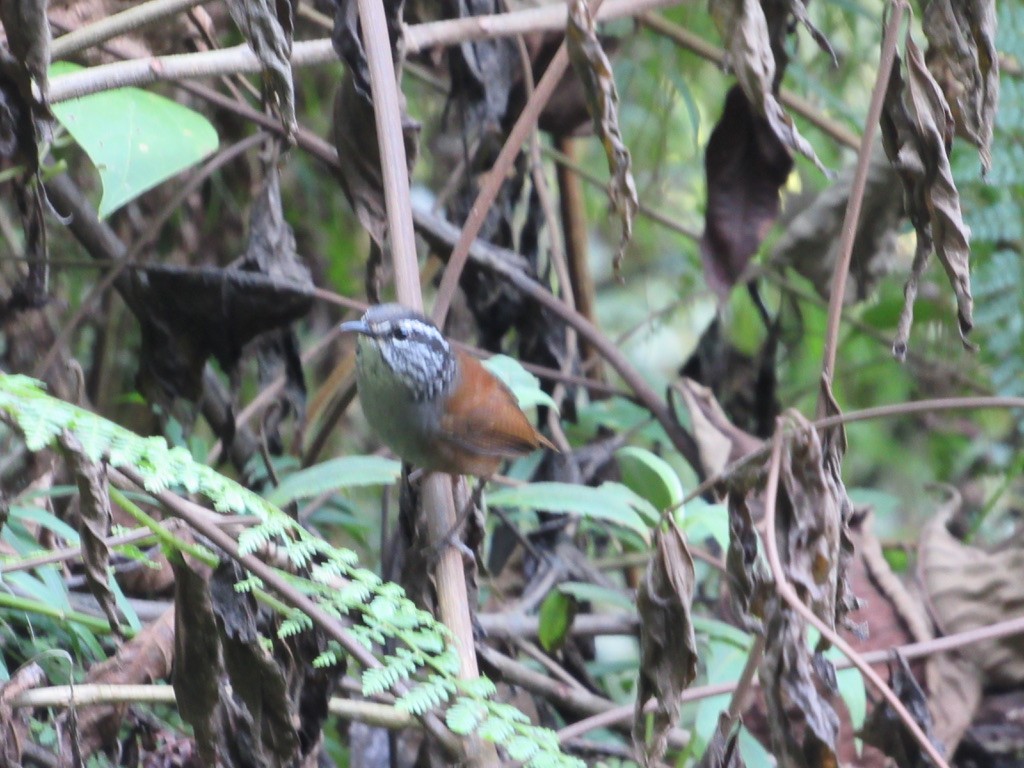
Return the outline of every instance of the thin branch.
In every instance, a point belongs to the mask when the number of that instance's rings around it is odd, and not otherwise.
[[[162,20],[202,4],[208,0],[151,0],[74,30],[53,40],[50,50],[51,59],[55,61],[69,57],[83,50],[108,40]]]
[[[79,707],[126,703],[177,705],[173,687],[169,685],[134,685],[82,684],[74,686],[52,686],[27,690],[5,701],[14,709],[52,707],[56,708]],[[331,714],[346,720],[362,722],[373,726],[397,730],[419,727],[419,723],[408,713],[392,706],[369,701],[332,697],[327,706]]]
[[[405,31],[405,46],[408,53],[418,53],[438,46],[455,45],[470,41],[547,31],[564,31],[567,18],[567,7],[563,2],[511,12],[432,22],[408,26]],[[608,0],[593,11],[598,22],[635,16],[649,10],[676,5],[679,0]]]
[[[948,764],[897,696],[881,678],[871,665],[836,632],[805,605],[786,576],[780,560],[775,525],[775,519],[782,450],[785,437],[778,428],[773,440],[766,487],[762,538],[768,563],[779,595],[787,604],[807,622],[818,630],[822,636],[842,652],[895,711],[921,748],[937,768],[949,768]]]
[[[845,289],[865,191],[873,140],[880,118],[892,68],[895,60],[898,32],[907,6],[905,0],[897,0],[890,5],[891,15],[886,26],[881,46],[879,67],[866,118],[856,166],[841,232],[837,257],[830,294],[830,303],[824,345],[822,368],[822,377],[830,386],[833,378]],[[824,400],[819,398],[819,414],[823,412]]]
[[[50,83],[49,99],[55,103],[118,87],[147,85],[151,83],[261,72],[261,63],[247,44],[221,50],[143,58],[93,67],[55,78]],[[566,15],[565,5],[474,18],[468,25],[463,19],[408,26],[405,30],[405,43],[407,52],[414,52],[442,45],[456,45],[467,40],[516,35],[528,31],[555,30],[564,28]],[[291,61],[293,67],[337,63],[337,57],[329,38],[294,42]],[[679,0],[608,0],[609,12],[596,11],[600,20],[633,16],[643,10],[674,5]]]

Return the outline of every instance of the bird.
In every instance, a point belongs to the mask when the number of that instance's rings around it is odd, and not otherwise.
[[[426,471],[491,478],[505,459],[520,457],[541,448],[558,449],[527,419],[511,390],[475,358],[451,344],[432,321],[419,313],[396,303],[372,305],[359,320],[342,322],[339,331],[357,334],[357,387],[364,414],[375,433],[398,457]]]

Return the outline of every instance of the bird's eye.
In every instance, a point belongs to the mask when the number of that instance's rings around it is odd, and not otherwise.
[[[407,339],[407,333],[405,329],[401,326],[395,326],[392,332],[393,338],[400,341]]]

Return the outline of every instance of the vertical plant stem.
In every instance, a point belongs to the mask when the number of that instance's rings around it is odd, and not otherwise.
[[[387,211],[388,234],[398,299],[402,304],[422,311],[422,299],[416,253],[406,156],[404,146],[397,85],[384,12],[381,0],[357,0],[370,76]],[[460,658],[460,676],[468,680],[479,676],[474,647],[473,631],[461,553],[444,540],[456,526],[457,518],[452,486],[455,478],[433,472],[424,479],[421,498],[431,543],[439,553],[436,580],[440,618],[452,633]],[[468,740],[469,762],[475,765],[497,766],[497,754],[493,745],[474,738]]]
[[[850,194],[841,231],[838,256],[832,282],[822,364],[822,376],[829,386],[833,379],[840,323],[847,278],[863,200],[874,137],[879,121],[893,65],[895,60],[898,30],[907,6],[904,0],[896,0],[890,5],[891,13],[886,26],[881,47],[879,69],[869,105]],[[819,415],[823,415],[825,402],[819,398]]]
[[[381,162],[388,225],[387,236],[391,251],[397,294],[400,302],[413,309],[422,310],[422,300],[418,269],[409,190],[409,181],[395,71],[383,6],[380,0],[358,0],[359,19],[362,27],[373,97],[374,112]]]

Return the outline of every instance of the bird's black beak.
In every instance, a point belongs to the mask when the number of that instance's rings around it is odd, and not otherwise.
[[[370,327],[362,320],[355,320],[351,321],[347,321],[340,324],[338,330],[342,333],[353,333],[365,335],[372,335]]]

